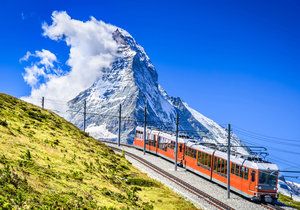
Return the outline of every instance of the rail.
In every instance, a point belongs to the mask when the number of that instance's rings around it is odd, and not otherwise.
[[[134,154],[115,147],[114,146],[106,145],[108,146],[112,149],[119,152],[125,152],[125,154],[134,159],[153,170],[154,171],[159,174],[171,181],[175,183],[189,192],[204,200],[211,205],[217,208],[218,209],[231,210],[235,210],[232,207],[213,197],[208,194],[189,184],[169,173],[160,168],[144,159]],[[106,142],[112,144],[117,144],[113,142],[111,142]],[[127,146],[129,145],[123,144],[120,145]],[[130,146],[128,147],[132,147],[134,146]]]
[[[113,146],[107,145],[108,146],[112,149],[119,152],[125,152],[125,154],[136,160],[144,165],[148,167],[157,173],[170,180],[186,190],[191,193],[204,200],[211,205],[219,209],[233,210],[234,208],[213,197],[193,186],[189,184],[169,173],[165,171],[157,166],[138,156],[134,154],[129,152]],[[279,206],[270,204],[262,203],[260,205],[265,208],[271,210],[285,210]],[[131,148],[136,148],[132,145],[130,145],[122,143],[119,145]],[[101,140],[101,142],[111,144],[118,145],[116,144],[118,143],[109,141]]]

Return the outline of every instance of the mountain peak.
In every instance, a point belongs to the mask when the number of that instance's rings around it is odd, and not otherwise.
[[[191,136],[195,136],[200,140],[206,139],[206,140],[217,144],[222,143],[226,143],[226,132],[218,124],[192,109],[178,97],[171,97],[167,93],[158,83],[158,75],[155,68],[151,62],[143,47],[137,43],[133,37],[126,31],[117,27],[112,34],[113,38],[118,45],[118,53],[115,60],[109,68],[101,69],[102,73],[100,77],[96,79],[93,85],[89,88],[81,93],[69,103],[69,108],[77,110],[82,106],[84,99],[87,103],[88,111],[94,113],[100,113],[104,116],[94,115],[88,116],[87,121],[88,126],[87,130],[92,135],[103,138],[115,139],[118,131],[118,118],[108,116],[118,115],[119,104],[122,104],[122,114],[131,119],[130,121],[122,122],[122,138],[130,143],[133,139],[133,134],[136,126],[141,125],[144,118],[144,107],[147,106],[149,126],[172,130],[175,130],[175,121],[177,112],[180,116],[180,129],[189,131]],[[70,114],[69,119],[78,126],[82,128],[82,116],[79,114]],[[236,138],[232,143],[239,145],[239,141]],[[241,148],[241,152],[245,154],[247,151]]]
[[[121,33],[119,29],[117,28],[113,33],[112,35],[114,40],[119,44],[121,45],[125,45],[126,43],[125,36]]]

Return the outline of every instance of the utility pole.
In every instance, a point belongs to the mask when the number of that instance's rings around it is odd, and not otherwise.
[[[177,171],[177,167],[178,151],[178,142],[179,126],[179,116],[177,112],[176,119],[176,135],[175,150],[175,171]]]
[[[120,103],[119,110],[119,123],[118,138],[118,147],[120,147],[121,135],[121,112],[122,106]]]
[[[144,148],[143,151],[145,156],[146,150],[146,135],[147,137],[146,133],[147,119],[147,106],[145,103],[144,112]]]
[[[44,110],[44,99],[46,98],[42,97],[42,107]]]
[[[86,100],[84,100],[84,110],[83,114],[84,120],[83,127],[85,133],[86,127]]]
[[[231,144],[230,146],[231,142],[230,144],[231,136],[231,126],[232,125],[228,124],[228,138],[227,153],[227,188],[228,200],[230,197],[230,167],[231,169],[230,164],[230,154]]]

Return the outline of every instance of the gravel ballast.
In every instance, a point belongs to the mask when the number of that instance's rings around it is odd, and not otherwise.
[[[265,209],[261,205],[254,203],[234,193],[231,193],[231,198],[227,200],[227,191],[226,189],[199,176],[188,171],[187,172],[184,168],[178,167],[176,172],[174,169],[174,164],[160,157],[147,153],[144,155],[142,151],[132,148],[121,146],[121,149],[125,150],[145,159],[155,165],[163,169],[169,173],[174,175],[179,178],[210,195],[223,202],[235,209],[250,209],[248,210],[256,209],[254,210]],[[143,164],[128,156],[125,157],[136,167],[142,171],[146,173],[151,177],[161,182],[184,197],[192,202],[198,207],[204,209],[215,209],[217,208],[208,203],[204,200],[193,194],[157,173]],[[109,144],[109,146],[118,147],[113,144]]]

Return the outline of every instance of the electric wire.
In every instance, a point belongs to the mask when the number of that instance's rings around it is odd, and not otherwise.
[[[275,139],[287,141],[294,142],[300,142],[300,139],[293,139],[283,138],[271,136],[266,135],[257,133],[258,132],[249,131],[245,129],[239,127],[235,125],[233,125],[235,129],[236,130],[240,130],[240,131],[248,133],[253,135],[259,137],[266,139]]]

